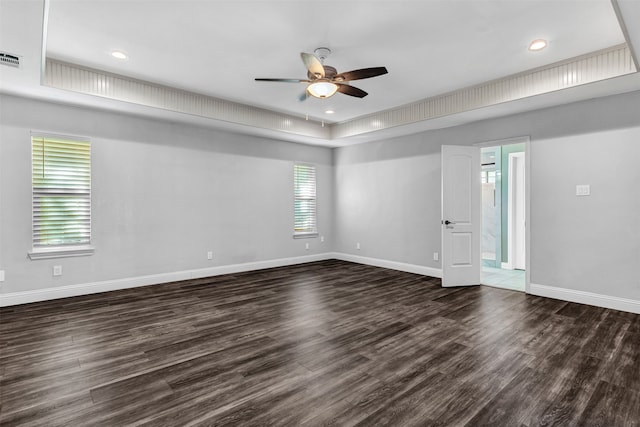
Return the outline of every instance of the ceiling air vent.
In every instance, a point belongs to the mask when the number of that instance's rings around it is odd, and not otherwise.
[[[0,63],[6,65],[15,67],[19,67],[20,63],[20,60],[18,56],[14,55],[4,52],[0,52]]]

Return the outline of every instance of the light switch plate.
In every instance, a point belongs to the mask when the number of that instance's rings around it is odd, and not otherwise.
[[[589,196],[590,194],[590,185],[586,184],[581,184],[583,185],[576,185],[576,196]]]
[[[0,270],[0,282],[4,282],[5,280],[5,272],[4,270]]]

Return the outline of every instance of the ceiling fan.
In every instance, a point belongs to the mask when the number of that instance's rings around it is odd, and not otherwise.
[[[385,67],[377,67],[360,69],[342,73],[338,73],[335,67],[324,65],[324,61],[332,51],[327,48],[322,47],[314,50],[315,55],[308,53],[301,53],[301,58],[308,71],[307,73],[308,79],[263,78],[256,78],[257,81],[299,83],[308,83],[305,93],[300,98],[301,101],[305,100],[309,95],[322,99],[331,97],[337,92],[360,98],[367,96],[367,92],[348,84],[349,81],[370,78],[389,73]]]

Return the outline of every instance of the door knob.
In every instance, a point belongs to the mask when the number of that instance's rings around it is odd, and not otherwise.
[[[445,220],[444,223],[445,225],[454,224],[456,223],[448,220]]]

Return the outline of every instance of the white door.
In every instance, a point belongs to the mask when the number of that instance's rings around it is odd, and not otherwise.
[[[467,286],[480,284],[481,260],[481,180],[480,147],[450,146],[442,145],[442,253],[443,273],[442,286]]]

